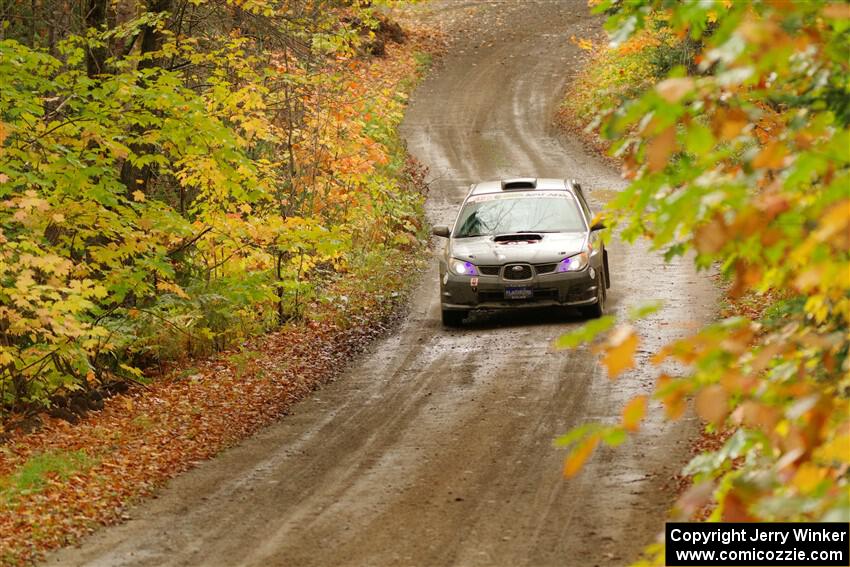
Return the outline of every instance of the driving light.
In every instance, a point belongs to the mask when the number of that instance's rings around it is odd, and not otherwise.
[[[585,268],[588,264],[588,252],[582,252],[576,255],[563,259],[558,265],[557,272],[563,273],[564,272],[568,272],[579,271]]]
[[[452,259],[449,263],[450,268],[453,273],[458,275],[478,276],[478,271],[475,265],[469,262],[456,259]]]

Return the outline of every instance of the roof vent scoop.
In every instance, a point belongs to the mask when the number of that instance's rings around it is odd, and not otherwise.
[[[537,181],[535,178],[517,178],[513,179],[502,180],[502,190],[523,190],[536,189]]]

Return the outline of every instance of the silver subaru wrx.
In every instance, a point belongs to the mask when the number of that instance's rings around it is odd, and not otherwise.
[[[442,320],[445,326],[457,326],[471,310],[506,309],[553,306],[571,306],[579,308],[588,318],[602,316],[610,280],[607,253],[597,231],[605,227],[600,222],[592,226],[593,216],[579,184],[574,180],[533,178],[517,178],[479,183],[471,186],[453,227],[435,226],[432,233],[448,239],[444,252],[439,256]]]

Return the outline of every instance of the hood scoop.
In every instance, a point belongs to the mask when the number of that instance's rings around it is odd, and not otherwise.
[[[504,234],[498,235],[493,238],[493,241],[498,244],[509,244],[526,243],[531,244],[539,242],[544,237],[540,234],[534,233],[515,233],[513,234]]]

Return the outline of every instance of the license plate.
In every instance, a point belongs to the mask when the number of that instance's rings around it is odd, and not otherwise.
[[[528,287],[521,287],[517,288],[505,288],[505,299],[528,299],[533,297],[533,289]]]

